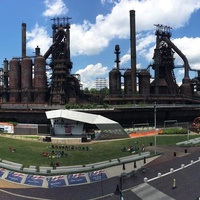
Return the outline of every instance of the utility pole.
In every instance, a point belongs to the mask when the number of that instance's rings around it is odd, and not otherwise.
[[[155,112],[157,112],[156,107],[156,101],[154,104],[154,140],[155,150],[155,154],[157,154],[156,143],[157,142],[156,139],[156,122],[157,120],[156,119],[157,115],[156,117],[157,113]]]

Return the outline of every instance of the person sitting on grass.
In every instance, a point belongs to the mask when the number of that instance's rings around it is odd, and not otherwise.
[[[57,166],[55,167],[59,167],[60,165],[59,161],[57,161],[55,165]]]
[[[14,148],[9,147],[9,150],[14,153],[16,152],[16,149]]]
[[[145,151],[145,147],[143,143],[141,150],[143,153]]]

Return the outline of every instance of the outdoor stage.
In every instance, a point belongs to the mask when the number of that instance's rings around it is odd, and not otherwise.
[[[92,139],[86,136],[81,136],[77,137],[79,136],[73,137],[75,136],[68,137],[64,137],[48,136],[43,136],[42,139],[45,142],[50,142],[54,144],[78,144],[88,142],[92,141],[90,140]]]

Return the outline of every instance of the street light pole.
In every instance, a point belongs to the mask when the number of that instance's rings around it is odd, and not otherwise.
[[[189,141],[189,136],[190,132],[189,127],[189,121],[187,124],[187,141]]]
[[[115,195],[119,195],[120,196],[120,200],[124,200],[123,193],[123,188],[122,183],[123,185],[123,179],[121,175],[120,178],[119,182],[120,180],[119,185],[118,183],[116,189],[114,193]]]
[[[101,187],[102,197],[103,195],[103,182],[102,173],[102,169],[101,172]]]
[[[157,153],[156,144],[156,101],[154,104],[154,139],[155,151],[155,155]]]

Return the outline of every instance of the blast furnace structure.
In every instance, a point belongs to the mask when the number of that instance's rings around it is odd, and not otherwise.
[[[18,103],[25,104],[29,103],[37,104],[64,105],[67,103],[77,103],[81,95],[81,91],[80,76],[71,74],[72,64],[70,57],[70,29],[69,18],[53,18],[52,21],[52,44],[44,55],[40,55],[40,48],[36,46],[35,52],[35,56],[26,56],[26,24],[22,22],[22,56],[17,58],[12,58],[9,62],[6,58],[4,61],[4,67],[1,74],[2,84],[1,92],[2,100],[2,104],[20,104]],[[47,80],[47,68],[49,68],[51,72],[49,83]],[[46,62],[48,59],[52,60],[48,63]]]
[[[188,61],[186,57],[181,51],[171,40],[171,27],[158,24],[155,25],[156,29],[155,33],[156,37],[156,43],[154,51],[153,59],[153,63],[147,67],[143,69],[136,69],[136,41],[135,18],[135,11],[131,9],[130,14],[130,37],[131,45],[130,43],[131,55],[131,67],[127,69],[120,68],[120,49],[119,45],[115,45],[116,63],[116,67],[109,72],[109,83],[110,95],[105,98],[104,101],[109,104],[131,104],[143,102],[144,103],[154,103],[155,101],[158,103],[164,103],[168,104],[175,103],[187,104],[200,103],[200,71],[196,70],[193,70],[198,72],[197,77],[190,79],[189,75],[189,71],[192,71],[189,65]],[[182,84],[179,86],[176,81],[174,70],[176,67],[174,63],[174,53],[177,53],[183,61],[183,65],[181,66],[184,70],[184,76],[182,80]],[[154,73],[153,77],[150,73],[151,69]],[[122,94],[122,84],[124,88],[124,92]]]
[[[145,68],[140,70],[136,68],[136,39],[135,16],[135,10],[130,10],[130,53],[131,67],[123,70],[120,66],[120,46],[116,44],[115,48],[116,60],[115,59],[116,67],[109,72],[109,94],[101,101],[97,98],[88,94],[84,94],[80,82],[80,75],[70,73],[73,66],[70,56],[70,25],[69,21],[71,18],[65,17],[52,19],[52,44],[43,56],[40,53],[40,48],[36,47],[34,56],[26,56],[26,24],[22,22],[22,50],[21,57],[13,58],[9,61],[5,58],[3,69],[0,70],[0,86],[1,108],[8,108],[9,106],[18,105],[17,108],[23,105],[33,104],[37,105],[41,104],[54,105],[59,105],[85,103],[93,103],[122,104],[133,104],[142,102],[147,103],[176,103],[200,103],[200,70],[196,78],[190,79],[189,75],[190,67],[187,58],[171,40],[171,27],[158,24],[155,25],[156,29],[155,33],[156,39],[156,43],[153,58],[153,63]],[[174,53],[177,53],[183,61],[184,76],[180,87],[177,83],[174,71],[175,67],[174,60]],[[50,69],[51,74],[47,76],[47,69]],[[152,77],[150,70],[155,73]],[[122,93],[122,84],[124,91]]]

